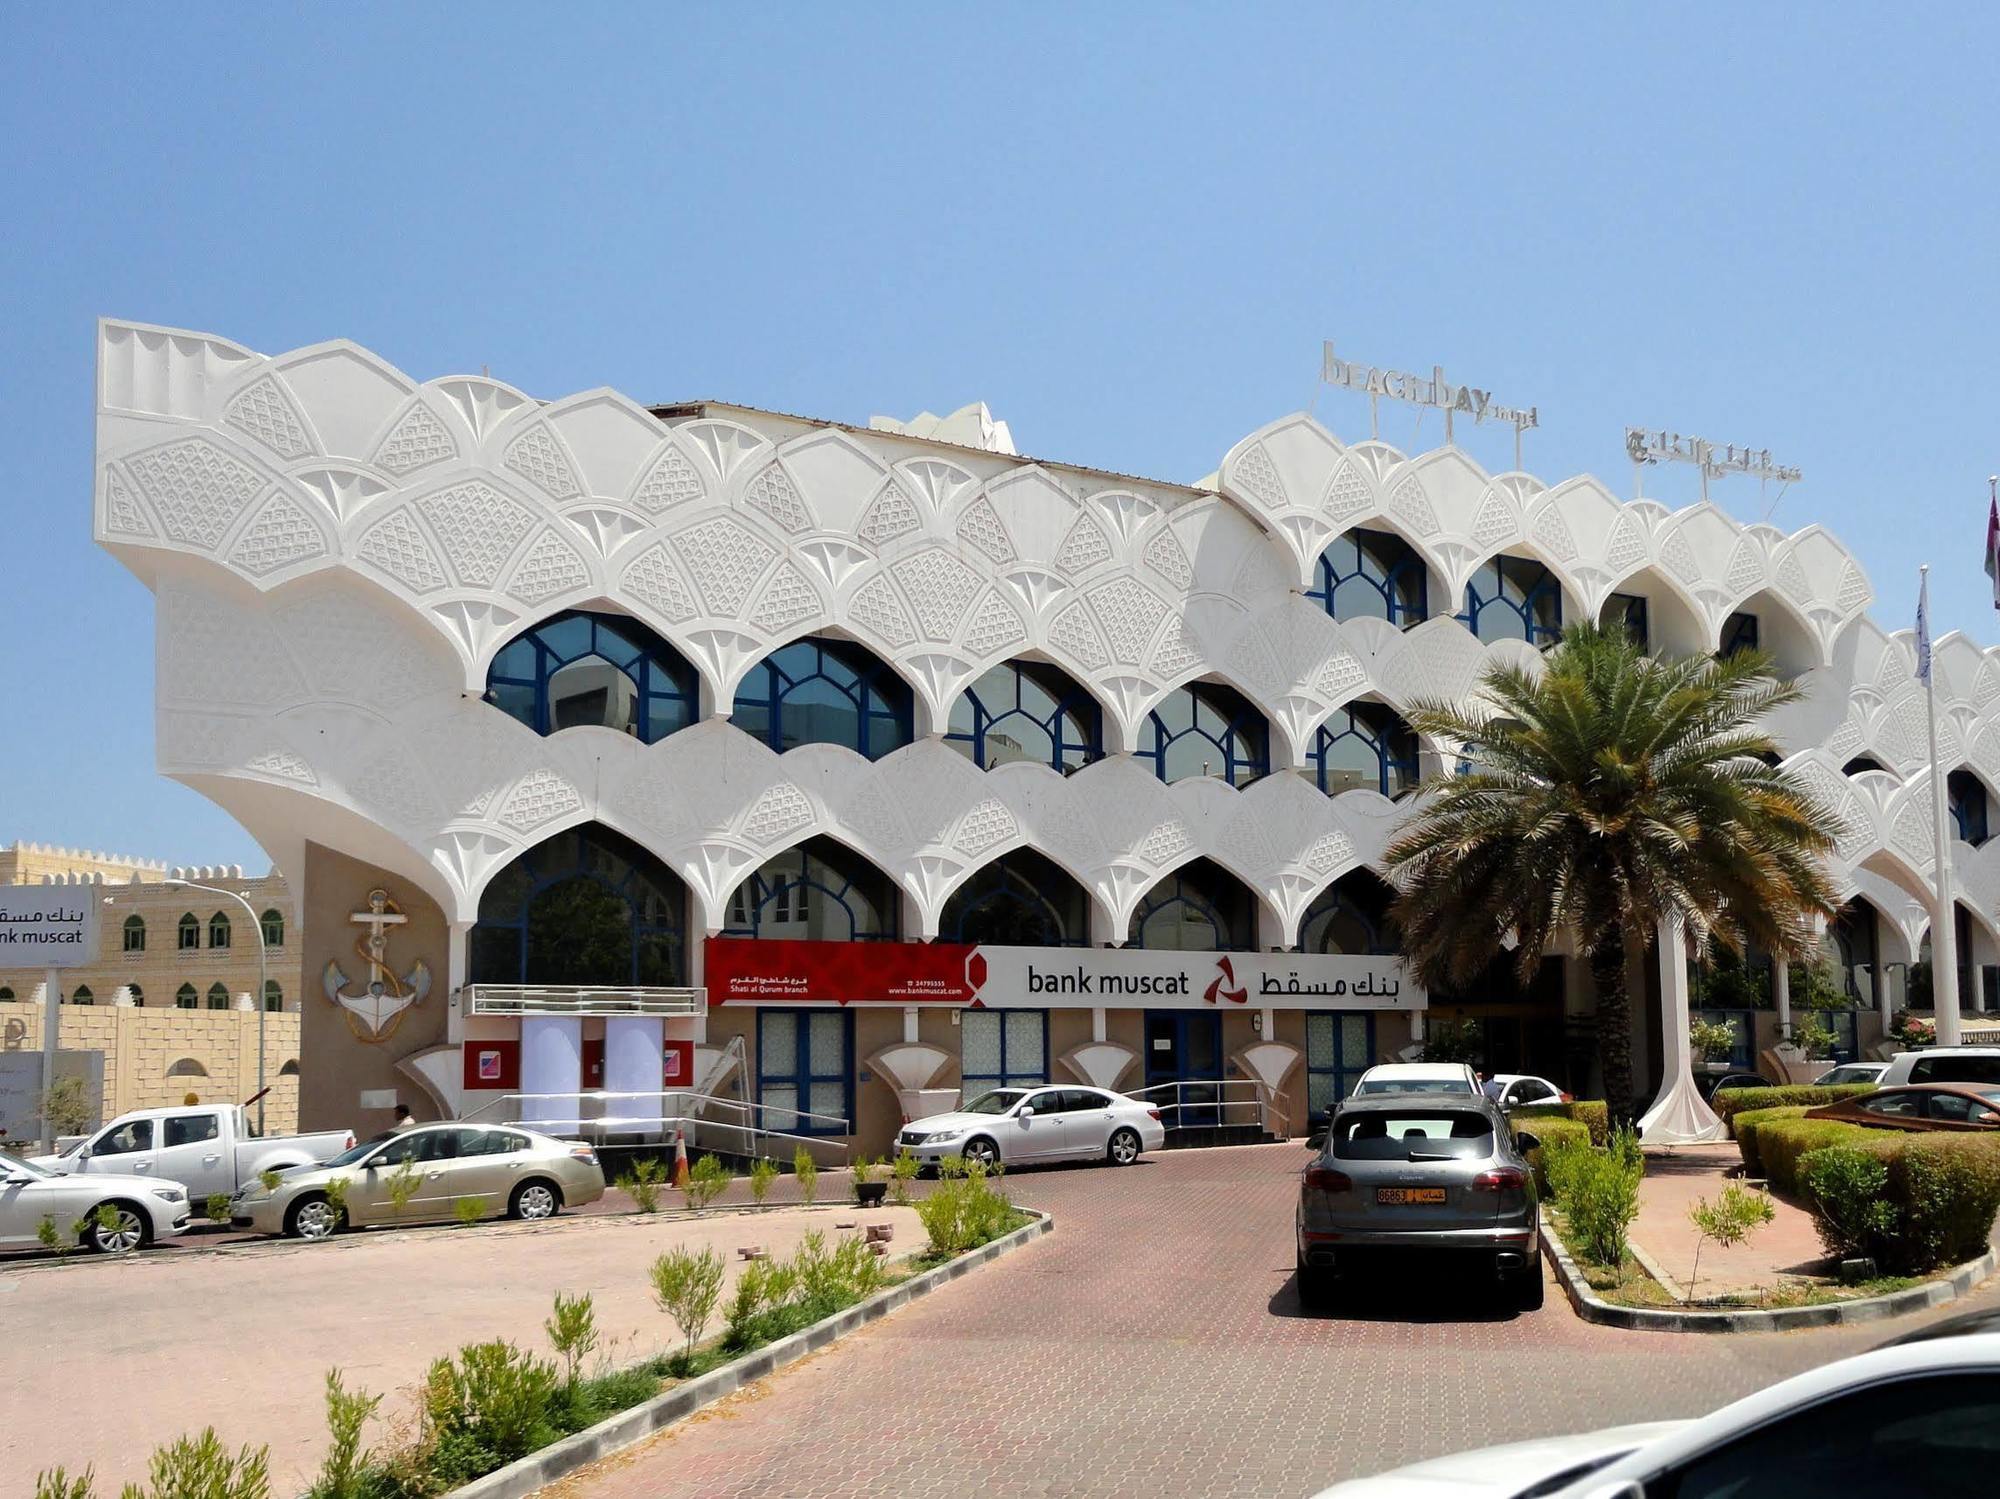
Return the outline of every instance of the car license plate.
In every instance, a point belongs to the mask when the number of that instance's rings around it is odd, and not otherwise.
[[[1439,1187],[1383,1187],[1376,1190],[1376,1201],[1382,1205],[1442,1205],[1446,1200],[1446,1189]]]

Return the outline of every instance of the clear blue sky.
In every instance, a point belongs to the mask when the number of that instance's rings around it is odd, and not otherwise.
[[[854,421],[987,400],[1028,453],[1173,479],[1197,479],[1246,431],[1313,400],[1320,339],[1371,362],[1448,371],[1543,412],[1527,465],[1550,481],[1587,469],[1629,494],[1620,430],[1627,421],[1765,445],[1807,472],[1774,517],[1788,528],[1823,520],[1860,553],[1890,628],[1911,621],[1918,561],[1934,561],[1934,627],[2000,639],[1980,565],[1987,473],[1996,470],[1996,83],[1994,6],[1379,7],[1011,6],[538,7],[6,7],[0,14],[0,397],[6,459],[0,633],[9,666],[0,751],[0,843],[18,836],[193,862],[264,861],[226,814],[153,772],[151,596],[90,541],[93,319],[105,314],[215,332],[268,353],[346,335],[421,378],[481,368],[546,398],[609,383],[642,400],[707,396]],[[1318,412],[1341,436],[1366,436],[1365,400],[1329,391]],[[1428,447],[1441,433],[1396,413],[1383,436]],[[1465,443],[1488,466],[1505,466],[1507,437],[1488,430]],[[1693,473],[1652,474],[1648,493],[1691,500]],[[1732,480],[1715,497],[1755,519],[1756,484]]]

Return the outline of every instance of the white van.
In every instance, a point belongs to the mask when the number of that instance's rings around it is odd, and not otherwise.
[[[1877,1084],[1882,1087],[1929,1083],[1965,1083],[2000,1086],[2000,1047],[1949,1047],[1903,1051],[1892,1058]]]

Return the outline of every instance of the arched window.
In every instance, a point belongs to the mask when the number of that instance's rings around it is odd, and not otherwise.
[[[1862,755],[1851,759],[1842,766],[1842,774],[1851,777],[1867,771],[1883,771],[1888,768],[1872,756]]]
[[[1393,893],[1383,881],[1361,870],[1338,878],[1310,904],[1300,924],[1300,949],[1305,952],[1357,955],[1391,953],[1399,950],[1388,915]]]
[[[505,985],[678,986],[686,983],[685,937],[687,898],[684,885],[659,859],[623,836],[594,823],[564,831],[526,851],[493,878],[480,898],[479,919],[471,934],[470,969],[472,982]]]
[[[300,1068],[297,1059],[288,1059],[281,1066],[278,1072],[279,1077],[296,1077],[300,1075]]]
[[[896,940],[900,931],[900,895],[894,882],[865,858],[832,839],[818,835],[772,858],[742,882],[731,897],[725,935],[770,939],[855,940]]]
[[[1357,528],[1338,537],[1322,553],[1316,565],[1314,586],[1305,594],[1338,620],[1378,618],[1407,629],[1427,619],[1427,570],[1423,560],[1410,544],[1392,533]]]
[[[191,983],[183,983],[176,992],[175,1000],[176,1008],[192,1010],[199,1007],[199,998],[197,992]]]
[[[212,949],[228,949],[231,945],[231,925],[228,917],[225,913],[218,911],[211,916],[208,925],[208,946]]]
[[[184,913],[177,923],[177,948],[182,951],[198,950],[200,946],[201,928],[199,920],[191,913]]]
[[[1141,728],[1137,755],[1162,781],[1170,783],[1193,776],[1219,776],[1238,786],[1246,785],[1269,772],[1269,729],[1262,715],[1240,693],[1222,684],[1196,681],[1170,691],[1148,716]]]
[[[1254,898],[1241,881],[1203,857],[1162,878],[1147,892],[1133,912],[1128,931],[1128,945],[1147,949],[1183,951],[1253,951],[1256,945],[1256,911]]]
[[[1650,650],[1650,616],[1649,601],[1643,595],[1623,593],[1609,594],[1599,618],[1606,629],[1622,626],[1628,636],[1642,653]]]
[[[952,708],[946,742],[985,769],[1020,760],[1046,764],[1059,771],[1071,772],[1102,756],[1102,713],[1096,700],[1058,668],[1039,662],[1010,661],[992,668],[965,689]]]
[[[268,947],[278,947],[284,945],[284,919],[281,913],[275,909],[267,909],[262,915],[260,920],[263,942]]]
[[[1046,856],[1025,848],[1012,851],[980,869],[956,889],[946,902],[940,920],[939,940],[955,943],[1028,946],[1086,946],[1089,941],[1089,899],[1080,884]]]
[[[132,1007],[144,1007],[145,1001],[143,988],[139,985],[135,983],[126,986],[130,997]]]
[[[166,1077],[208,1077],[208,1071],[197,1058],[185,1057],[177,1060],[168,1067]]]
[[[1319,788],[1330,795],[1366,786],[1392,798],[1414,788],[1418,780],[1418,743],[1416,735],[1394,710],[1377,702],[1357,701],[1335,711],[1315,734],[1308,756]]]
[[[1725,658],[1745,649],[1759,650],[1760,632],[1758,615],[1752,613],[1740,611],[1729,615],[1725,621],[1721,633],[1718,657]]]
[[[1860,999],[1875,993],[1874,982],[1880,971],[1879,948],[1874,906],[1858,897],[1842,906],[1829,929],[1838,963],[1842,971],[1843,985],[1849,996]]]
[[[571,727],[597,724],[653,743],[693,723],[698,715],[697,677],[691,665],[653,631],[631,617],[569,610],[545,621],[509,643],[495,657],[489,670],[486,700],[544,736]]]
[[[1561,586],[1552,572],[1539,561],[1502,554],[1483,562],[1466,584],[1464,609],[1457,617],[1484,643],[1518,639],[1537,646],[1553,645],[1560,637],[1563,619]]]
[[[94,992],[86,985],[78,985],[73,991],[68,1002],[78,1005],[94,1005]]]
[[[228,1010],[230,1006],[230,996],[225,986],[219,982],[211,984],[206,996],[206,1005],[209,1010]]]
[[[1957,838],[1976,847],[1988,840],[1988,800],[1984,785],[1970,772],[1962,769],[1951,772],[1947,778],[1947,801]]]
[[[275,980],[267,980],[264,986],[264,1009],[268,1012],[283,1012],[283,996],[280,983]]]
[[[15,998],[15,993],[9,986],[0,986],[0,1002],[12,1002]]]
[[[780,753],[800,745],[816,743],[843,745],[876,760],[913,740],[911,690],[889,667],[860,646],[842,640],[806,638],[781,647],[751,669],[737,689],[732,717],[736,725]]]
[[[123,923],[123,952],[144,952],[146,945],[146,927],[144,919],[135,914],[127,917]]]

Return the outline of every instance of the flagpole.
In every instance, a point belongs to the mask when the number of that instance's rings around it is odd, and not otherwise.
[[[1937,1046],[1960,1045],[1960,1023],[1955,911],[1952,890],[1946,785],[1939,766],[1936,705],[1927,612],[1927,563],[1920,567],[1919,629],[1917,642],[1919,673],[1925,685],[1935,853],[1932,919],[1932,983]]]

